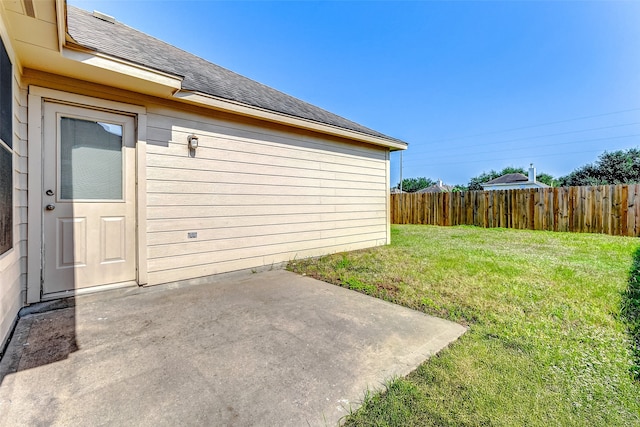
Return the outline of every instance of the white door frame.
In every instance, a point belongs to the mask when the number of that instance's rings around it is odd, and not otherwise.
[[[146,142],[147,116],[145,107],[106,100],[35,86],[29,86],[28,107],[28,210],[27,290],[26,303],[34,303],[42,300],[42,276],[43,216],[44,210],[42,201],[43,181],[43,102],[47,100],[71,104],[83,107],[135,115],[136,121],[136,172],[136,220],[137,284],[142,285],[147,283],[147,250],[146,227]]]

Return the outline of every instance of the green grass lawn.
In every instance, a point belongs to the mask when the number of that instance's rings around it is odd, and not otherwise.
[[[291,270],[469,326],[469,331],[454,344],[426,362],[410,375],[387,384],[386,391],[366,398],[364,405],[347,419],[346,426],[627,426],[640,425],[640,384],[637,380],[638,354],[633,352],[634,328],[624,320],[638,314],[638,293],[630,277],[634,261],[640,278],[640,245],[639,239],[601,235],[463,227],[417,226],[392,226],[392,245],[289,263]]]

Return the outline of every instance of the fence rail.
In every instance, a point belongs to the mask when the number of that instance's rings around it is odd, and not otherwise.
[[[391,195],[391,222],[395,224],[422,224],[446,226],[461,225],[472,225],[489,228],[493,227],[570,232],[581,232],[640,237],[640,184],[627,185],[593,186],[489,191],[478,191],[439,193],[408,193]]]

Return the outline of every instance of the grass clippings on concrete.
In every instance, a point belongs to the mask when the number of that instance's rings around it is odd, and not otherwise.
[[[640,398],[638,338],[638,282],[640,275],[640,243],[637,239],[602,235],[462,227],[392,226],[392,245],[371,249],[291,262],[288,269],[469,326],[470,330],[458,342],[423,364],[409,376],[390,383],[385,392],[368,397],[361,408],[347,419],[346,426],[550,426],[640,426]]]

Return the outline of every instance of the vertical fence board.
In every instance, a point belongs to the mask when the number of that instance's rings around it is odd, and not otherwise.
[[[640,236],[640,230],[638,224],[640,221],[640,183],[633,186],[634,197],[633,198],[633,236]]]
[[[514,220],[514,228],[521,229],[522,220],[521,215],[520,208],[522,195],[521,192],[516,191],[512,191],[513,195],[513,208],[512,213]]]
[[[506,205],[507,207],[506,198],[506,191],[500,191],[498,207],[498,222],[497,226],[502,228],[506,228]]]
[[[559,213],[560,223],[558,227],[558,231],[565,232],[569,231],[569,204],[570,194],[568,188],[558,188],[559,200]]]
[[[611,235],[621,235],[621,205],[622,205],[621,201],[622,197],[621,190],[621,186],[610,186],[610,191],[612,202],[611,204],[612,208],[612,220]]]
[[[628,207],[628,192],[629,186],[620,186],[620,235],[628,235],[627,232],[628,228],[627,223],[628,215],[627,217]]]
[[[593,200],[592,198],[589,208],[592,209],[592,214],[595,219],[593,226],[594,227],[590,230],[595,233],[600,233],[604,230],[604,208],[603,203],[606,198],[604,185],[599,185],[595,187],[596,196]],[[603,209],[596,209],[596,206],[602,206]]]
[[[578,187],[577,190],[576,213],[576,218],[577,222],[576,231],[579,232],[584,232],[585,228],[585,223],[586,207],[584,194],[586,190],[584,189],[587,187]]]
[[[638,199],[637,189],[640,185],[633,185],[629,186],[628,195],[627,220],[627,236],[638,236],[636,225],[637,218],[636,207],[638,203],[637,197]]]
[[[553,225],[552,227],[552,231],[559,231],[560,218],[559,214],[560,210],[559,203],[559,193],[558,188],[552,188],[552,198],[553,214],[552,212],[553,217],[551,220]]]
[[[638,206],[638,199],[637,189],[639,185],[629,186],[628,200],[627,219],[627,235],[634,236],[638,236],[636,228],[636,221],[638,220],[636,214],[636,206]]]
[[[497,222],[496,227],[505,227],[506,219],[504,214],[504,210],[506,199],[506,191],[503,190],[498,193],[497,200],[497,204],[496,208]]]
[[[612,201],[610,197],[609,191],[609,186],[598,186],[601,192],[601,199],[596,200],[602,205],[602,225],[601,229],[595,232],[601,232],[607,234],[611,231],[611,213],[610,204]]]
[[[612,195],[609,186],[605,185],[601,186],[602,190],[602,199],[596,202],[600,202],[597,206],[601,206],[602,219],[602,225],[600,230],[596,230],[593,232],[599,233],[603,233],[607,234],[611,231],[613,226],[612,215],[613,211],[611,208],[611,203],[613,203]],[[593,203],[595,210],[596,203]]]
[[[570,187],[569,190],[569,194],[568,196],[569,200],[568,217],[567,221],[568,225],[568,231],[572,231],[571,232],[575,231],[574,220],[575,222],[575,187]]]
[[[524,193],[520,191],[514,191],[515,195],[514,214],[517,219],[518,224],[517,228],[520,229],[526,228],[524,225],[525,218],[522,211],[524,203]]]

